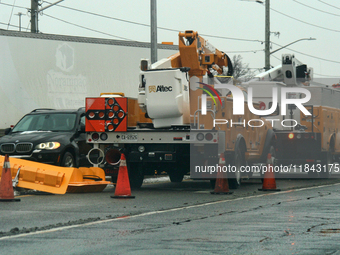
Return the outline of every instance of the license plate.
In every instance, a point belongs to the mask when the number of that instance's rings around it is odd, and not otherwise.
[[[125,134],[121,136],[121,140],[138,141],[137,140],[137,134],[133,133],[134,134]]]

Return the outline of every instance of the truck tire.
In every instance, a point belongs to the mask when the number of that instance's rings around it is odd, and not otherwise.
[[[111,175],[111,182],[114,184],[118,183],[117,182],[117,175]]]
[[[334,162],[333,155],[332,156],[332,151],[331,149],[327,151],[323,157],[324,158],[321,162],[322,167],[322,171],[319,173],[319,177],[322,178],[330,178],[331,172],[331,166]]]
[[[216,179],[211,179],[210,182],[210,187],[213,189],[215,189],[216,181]],[[229,182],[228,180],[228,184],[229,186]]]
[[[312,179],[320,177],[321,173],[319,173],[315,171],[311,170],[314,164],[315,163],[310,163],[312,164],[304,164],[303,167],[305,167],[305,165],[308,165],[308,168],[309,170],[307,174],[308,178],[311,178]],[[306,170],[305,171],[306,173]]]
[[[237,171],[229,173],[228,180],[229,188],[232,189],[237,189],[241,184],[241,176],[240,167],[246,165],[245,156],[245,151],[242,146],[239,146],[235,151],[235,153],[232,166],[235,166]]]
[[[274,158],[273,165],[274,168],[275,166],[276,151],[275,148],[272,144],[269,149],[268,153],[270,153],[272,158]],[[260,171],[261,180],[262,184],[264,180],[264,174],[261,172]],[[274,177],[277,178],[279,174],[278,173],[274,171]],[[264,163],[267,164],[267,161]],[[266,158],[267,160],[267,157]]]
[[[179,183],[182,182],[182,181],[184,177],[184,173],[179,172],[175,171],[172,171],[168,173],[169,177],[171,182],[175,183]]]
[[[274,146],[272,144],[269,149],[269,153],[270,153],[272,158],[276,158],[276,151]]]
[[[143,164],[141,163],[129,163],[128,166],[128,170],[130,185],[131,189],[137,189],[141,188],[144,179]]]

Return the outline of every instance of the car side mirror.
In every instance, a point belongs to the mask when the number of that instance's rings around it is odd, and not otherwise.
[[[5,136],[6,135],[9,134],[12,129],[13,128],[6,128],[4,131]]]

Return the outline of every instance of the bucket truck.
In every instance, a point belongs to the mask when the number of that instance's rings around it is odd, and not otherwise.
[[[310,177],[329,177],[331,172],[339,172],[339,165],[334,161],[340,157],[340,132],[338,128],[340,115],[340,91],[329,86],[314,82],[313,77],[313,69],[297,60],[294,55],[288,54],[282,54],[282,64],[261,74],[258,75],[252,80],[243,84],[243,87],[253,89],[253,100],[258,102],[262,111],[271,108],[273,104],[273,94],[274,88],[278,89],[278,98],[283,97],[289,99],[297,99],[304,100],[308,95],[309,99],[302,104],[308,112],[304,113],[294,105],[290,104],[282,105],[278,104],[278,108],[285,108],[285,114],[267,117],[265,118],[272,122],[277,138],[276,151],[275,155],[277,164],[289,165],[293,172],[307,172]],[[287,92],[284,95],[280,93],[282,89]]]
[[[131,187],[140,187],[143,182],[143,176],[163,171],[167,172],[172,182],[181,182],[184,175],[190,172],[191,178],[198,179],[211,179],[214,184],[212,170],[218,163],[221,153],[225,156],[226,166],[233,169],[227,172],[230,188],[237,188],[240,184],[242,173],[239,168],[248,164],[266,162],[268,152],[273,150],[275,142],[275,135],[269,122],[250,112],[245,101],[246,91],[233,85],[218,84],[214,79],[213,74],[221,74],[228,69],[227,75],[231,77],[233,68],[229,57],[217,49],[194,31],[179,32],[179,52],[169,57],[152,64],[145,60],[141,60],[138,92],[138,99],[126,97],[122,94],[108,93],[95,98],[86,98],[86,122],[87,142],[92,143],[94,147],[89,156],[91,159],[96,153],[98,160],[92,162],[93,165],[103,167],[113,177],[115,173],[114,167],[119,163],[122,147],[126,156],[130,179]],[[255,125],[256,120],[259,124]]]

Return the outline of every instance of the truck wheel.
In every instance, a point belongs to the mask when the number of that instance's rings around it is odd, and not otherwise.
[[[272,144],[269,149],[268,153],[270,153],[272,158],[274,158],[273,165],[274,168],[275,166],[276,151],[275,148]],[[260,171],[261,180],[262,184],[264,180],[264,174],[261,172]],[[275,179],[276,178],[278,177],[278,173],[274,172]],[[266,156],[266,166],[267,164],[267,154]]]
[[[237,171],[229,173],[228,182],[230,189],[237,189],[241,184],[241,172],[240,170],[241,166],[245,166],[246,165],[245,156],[245,152],[243,148],[241,147],[240,147],[236,149],[234,157],[234,162],[233,166],[235,166]]]
[[[171,182],[175,183],[179,183],[182,182],[183,178],[184,178],[184,174],[176,171],[172,171],[168,173],[169,177]]]
[[[115,184],[117,183],[117,175],[112,175],[111,178],[112,183]]]
[[[313,178],[311,179],[315,178],[318,178],[319,177],[319,173],[315,171],[308,171],[307,175],[308,177],[309,178]],[[313,164],[309,164],[308,169],[311,169]]]
[[[324,156],[325,159],[321,162],[322,167],[322,171],[319,174],[320,178],[330,178],[331,172],[330,173],[332,165],[334,162],[333,155],[331,150],[329,150]]]
[[[73,153],[67,152],[66,151],[62,158],[61,165],[63,167],[75,167],[76,163],[75,165],[75,160],[72,154]]]
[[[215,189],[216,181],[216,179],[211,179],[210,181],[210,185],[212,189]],[[229,182],[228,180],[228,184],[229,186]]]
[[[271,144],[269,151],[269,152],[271,155],[271,157],[275,159],[276,157],[276,151],[274,146],[272,145]]]
[[[144,178],[143,165],[140,163],[131,163],[129,164],[128,165],[128,172],[129,176],[130,186],[132,189],[138,189],[142,186]]]

